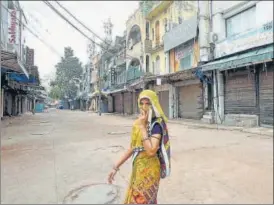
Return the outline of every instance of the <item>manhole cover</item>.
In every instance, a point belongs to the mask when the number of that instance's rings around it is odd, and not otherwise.
[[[108,184],[92,184],[90,185],[86,185],[76,189],[72,190],[64,199],[63,204],[110,204],[114,202],[118,199],[119,195],[119,189],[117,186]]]

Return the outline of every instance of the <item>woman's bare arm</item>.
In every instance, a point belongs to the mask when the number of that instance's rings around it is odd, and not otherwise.
[[[145,149],[145,150],[149,156],[154,156],[156,153],[159,147],[160,143],[161,135],[159,134],[155,134],[153,135],[149,138],[146,127],[142,126],[140,127],[141,129],[143,140],[143,145]]]
[[[118,169],[119,169],[119,167],[123,165],[132,155],[133,154],[133,150],[134,149],[130,148],[125,152],[124,153],[120,158],[115,164],[114,167]]]

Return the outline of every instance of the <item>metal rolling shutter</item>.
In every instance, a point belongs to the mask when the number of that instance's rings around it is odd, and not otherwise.
[[[240,71],[236,73],[230,73],[225,75],[225,83],[224,88],[225,92],[224,100],[225,110],[225,114],[256,114],[256,94],[255,81],[255,77],[254,73],[246,71]]]
[[[169,91],[162,91],[158,93],[159,101],[163,110],[163,111],[168,119],[169,115]]]
[[[124,94],[124,110],[125,114],[130,114],[128,115],[132,114],[132,94],[129,92],[125,93]]]
[[[183,118],[192,119],[201,119],[202,115],[202,111],[199,100],[200,100],[201,92],[202,92],[200,86],[199,88],[199,84],[192,84],[194,85],[189,85],[180,87],[179,90],[179,117]]]
[[[273,63],[272,65],[272,69],[267,71],[264,71],[260,73],[260,88],[259,92],[260,112],[260,125],[268,125],[273,126],[273,76]]]
[[[139,96],[141,92],[141,90],[140,92],[139,90],[135,92],[135,97],[134,95],[135,99],[135,103],[133,105],[134,113],[139,113],[138,100]]]
[[[115,94],[114,97],[114,112],[119,113],[123,113],[122,97],[121,94]]]

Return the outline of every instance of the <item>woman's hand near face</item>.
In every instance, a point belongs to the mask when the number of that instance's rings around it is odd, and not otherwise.
[[[147,112],[143,110],[141,110],[141,113],[138,118],[139,125],[141,128],[146,127],[148,119],[148,112]]]

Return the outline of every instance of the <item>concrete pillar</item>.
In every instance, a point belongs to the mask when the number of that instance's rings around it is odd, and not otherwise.
[[[166,62],[165,66],[166,68],[165,69],[165,73],[170,73],[170,68],[169,64],[170,66],[169,59],[169,51],[165,53]]]
[[[209,1],[207,0],[203,1],[198,1],[199,7],[199,36],[200,54],[200,60],[201,62],[205,62],[209,60],[209,33],[210,29],[209,24]]]
[[[219,71],[217,71],[218,90],[218,103],[219,105],[218,109],[219,115],[220,120],[219,118],[221,124],[223,124],[225,115],[224,114],[224,78],[223,73],[222,73]]]
[[[1,89],[0,105],[0,117],[3,117],[4,109],[4,89]]]
[[[176,114],[175,115],[176,111],[176,87],[171,84],[168,86],[170,86],[169,89],[169,106],[170,104],[169,109],[169,118],[171,119],[175,118]]]
[[[213,104],[214,102],[215,121],[215,123],[220,124],[222,124],[224,121],[225,116],[224,113],[224,84],[223,75],[220,71],[216,71],[215,69],[214,74],[213,82],[214,84],[213,89],[214,99]]]

